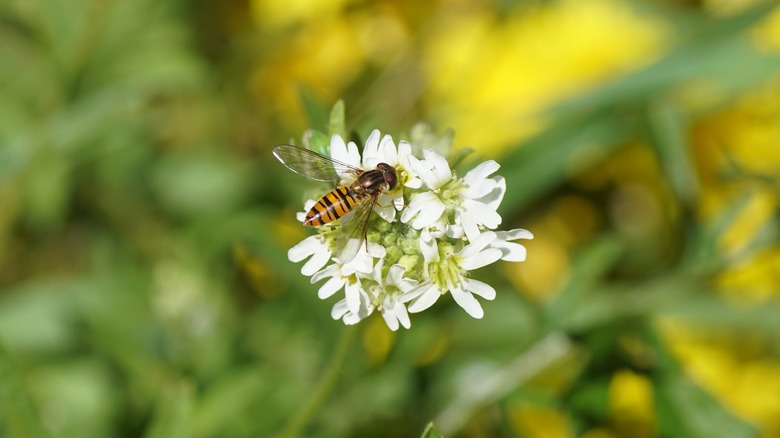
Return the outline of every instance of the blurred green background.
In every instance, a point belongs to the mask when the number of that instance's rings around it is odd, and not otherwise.
[[[273,436],[282,431],[317,437],[419,436],[430,420],[448,437],[779,437],[780,431],[780,246],[777,239],[780,184],[780,11],[770,3],[722,0],[398,1],[0,0],[0,435],[12,437],[210,437]],[[306,129],[326,130],[328,110],[340,98],[346,103],[347,128],[362,140],[375,127],[402,140],[423,120],[438,135],[453,127],[456,148],[475,148],[474,159],[498,159],[508,183],[501,229],[524,227],[534,232],[526,263],[506,263],[478,271],[474,278],[489,279],[499,293],[482,320],[473,320],[447,297],[425,313],[412,315],[412,329],[392,333],[377,314],[350,330],[329,317],[333,301],[322,301],[285,253],[308,232],[294,220],[310,184],[273,160],[271,147],[300,139]],[[337,349],[347,354],[339,373],[328,362]]]

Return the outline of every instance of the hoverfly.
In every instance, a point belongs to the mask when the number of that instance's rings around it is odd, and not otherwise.
[[[374,208],[380,195],[395,188],[397,184],[397,176],[395,168],[386,163],[379,163],[373,170],[364,170],[339,161],[304,148],[286,144],[275,147],[272,153],[281,163],[294,172],[313,180],[333,183],[335,188],[320,198],[308,212],[303,225],[317,227],[341,219],[342,223],[336,236],[336,254],[342,263],[346,263],[353,259],[366,238],[367,227]],[[342,184],[339,174],[351,174],[355,178],[353,182]]]

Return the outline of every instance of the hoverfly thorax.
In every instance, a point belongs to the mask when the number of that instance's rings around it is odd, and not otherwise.
[[[366,171],[360,175],[351,188],[358,194],[378,195],[382,192],[394,189],[397,184],[397,178],[395,169],[391,166],[385,163],[379,163],[376,169]]]

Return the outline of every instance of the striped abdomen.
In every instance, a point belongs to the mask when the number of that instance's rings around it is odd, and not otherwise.
[[[366,194],[360,195],[356,193],[348,187],[341,185],[326,194],[310,209],[305,218],[304,225],[311,226],[320,226],[336,220],[344,216],[356,206]]]

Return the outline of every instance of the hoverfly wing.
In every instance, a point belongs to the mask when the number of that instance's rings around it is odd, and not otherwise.
[[[327,182],[336,183],[341,180],[339,173],[345,173],[349,172],[354,173],[362,172],[362,170],[350,165],[315,152],[311,150],[291,145],[286,144],[275,147],[273,151],[274,156],[286,167],[294,172],[313,180]]]
[[[342,219],[342,224],[339,228],[335,239],[336,247],[335,253],[339,260],[342,264],[347,263],[355,257],[366,240],[366,234],[368,225],[377,199],[373,197],[365,200],[356,206],[350,214]]]

